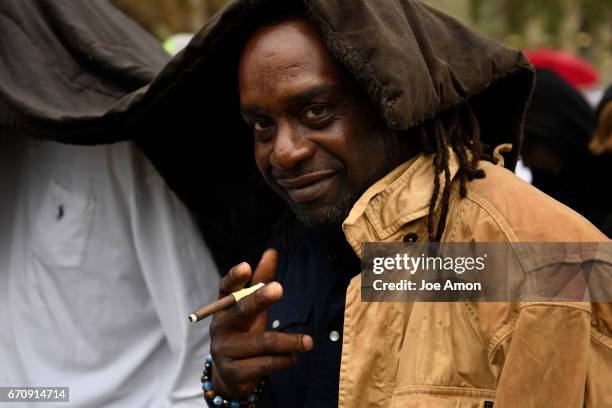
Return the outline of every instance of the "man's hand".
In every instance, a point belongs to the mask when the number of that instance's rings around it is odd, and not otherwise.
[[[608,101],[602,108],[598,118],[597,127],[589,146],[593,154],[598,155],[607,152],[612,152],[612,101]]]
[[[296,333],[283,333],[272,331],[266,331],[267,313],[269,306],[280,300],[283,294],[282,286],[277,282],[273,282],[276,275],[279,254],[274,250],[270,249],[265,251],[254,273],[246,262],[232,268],[221,281],[219,287],[219,296],[222,297],[240,289],[251,279],[253,285],[262,282],[267,285],[241,300],[234,307],[215,313],[210,327],[211,339],[211,353],[213,357],[213,388],[225,398],[243,399],[250,394],[263,376],[289,366],[295,362],[297,354],[312,349],[313,341],[310,336]]]

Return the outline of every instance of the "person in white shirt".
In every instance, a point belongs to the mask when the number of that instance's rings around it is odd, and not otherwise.
[[[70,407],[196,407],[202,404],[202,393],[198,379],[203,359],[208,351],[209,337],[205,322],[190,326],[186,317],[189,312],[216,299],[218,273],[209,252],[187,210],[171,191],[139,149],[130,142],[92,147],[71,146],[49,141],[39,141],[2,129],[0,133],[0,186],[3,198],[0,203],[0,314],[3,323],[0,329],[0,386],[47,386],[70,387]]]
[[[149,83],[169,58],[157,41],[105,1],[39,0],[1,0],[0,9],[0,218],[0,387],[69,387],[70,402],[52,405],[76,407],[201,407],[202,393],[199,378],[202,362],[210,346],[206,322],[188,327],[187,314],[216,298],[218,273],[205,240],[196,222],[134,142],[124,141],[145,136],[126,125],[108,131],[109,120],[95,119],[130,92]],[[41,403],[0,402],[0,407],[36,406]],[[63,142],[90,146],[62,145],[52,140]]]

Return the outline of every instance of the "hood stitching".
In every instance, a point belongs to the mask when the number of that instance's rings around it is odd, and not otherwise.
[[[306,11],[306,16],[316,23],[322,31],[327,47],[335,58],[351,71],[355,78],[360,83],[382,112],[383,116],[391,128],[397,128],[398,122],[393,116],[393,111],[397,98],[389,98],[386,87],[381,83],[374,68],[367,59],[363,58],[358,52],[339,37],[331,25],[315,11],[308,0],[302,0]],[[368,91],[371,85],[373,89],[372,93]]]

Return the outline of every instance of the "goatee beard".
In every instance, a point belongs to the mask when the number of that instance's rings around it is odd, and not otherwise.
[[[294,202],[290,202],[291,209],[299,222],[305,226],[312,229],[321,229],[330,227],[341,226],[342,223],[348,215],[354,204],[362,194],[362,191],[358,194],[352,194],[343,198],[339,204],[320,213],[320,212],[308,210],[304,208],[295,206]]]

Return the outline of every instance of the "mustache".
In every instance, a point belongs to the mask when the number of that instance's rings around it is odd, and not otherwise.
[[[273,167],[270,172],[270,178],[275,181],[282,180],[286,180],[298,178],[302,176],[325,171],[339,171],[338,166],[335,166],[328,163],[313,164],[315,165],[302,166],[292,169],[282,169]]]

